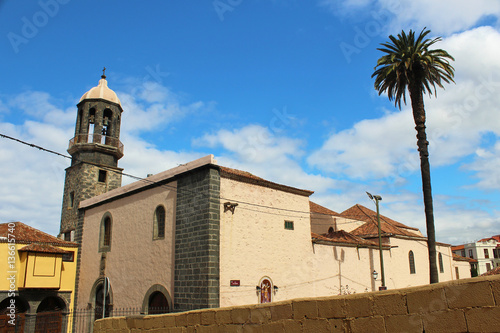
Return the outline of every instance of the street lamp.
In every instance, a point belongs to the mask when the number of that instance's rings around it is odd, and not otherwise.
[[[378,272],[376,272],[375,269],[372,273],[373,279],[376,280],[378,276]]]
[[[381,273],[382,286],[378,289],[381,290],[386,290],[385,281],[384,267],[383,258],[382,248],[381,233],[380,215],[379,213],[379,201],[383,200],[382,199],[381,196],[377,195],[373,195],[368,192],[366,192],[368,196],[371,200],[375,202],[376,206],[377,213],[378,233],[379,242],[379,246]]]

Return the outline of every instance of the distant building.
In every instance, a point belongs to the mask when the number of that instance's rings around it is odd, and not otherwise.
[[[489,238],[485,238],[478,241],[452,247],[453,254],[477,260],[476,265],[472,264],[472,269],[475,271],[473,276],[481,275],[492,270],[493,269],[500,266],[500,235],[496,235]]]
[[[54,332],[64,332],[71,329],[71,320],[68,320],[68,315],[74,304],[77,251],[78,244],[62,240],[19,222],[0,223],[0,251],[3,255],[0,258],[0,332],[46,332],[49,328]],[[16,328],[12,327],[11,323],[16,323]],[[15,321],[11,321],[15,313]]]

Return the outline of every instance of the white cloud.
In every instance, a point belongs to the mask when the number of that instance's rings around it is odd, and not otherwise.
[[[451,36],[436,46],[446,50],[455,57],[456,84],[446,85],[445,90],[438,89],[438,98],[425,98],[427,118],[427,130],[431,164],[435,167],[450,165],[475,152],[481,143],[482,136],[486,133],[494,133],[500,136],[500,117],[494,116],[500,113],[500,60],[497,56],[500,52],[500,32],[488,27],[483,27]],[[339,175],[362,179],[392,177],[404,176],[419,171],[419,165],[414,126],[410,107],[406,107],[401,111],[386,113],[382,118],[360,121],[351,128],[332,134],[325,142],[321,148],[310,155],[307,161],[320,170]],[[387,98],[385,95],[377,98]],[[495,173],[500,174],[500,170]]]
[[[385,18],[390,16],[390,19],[385,30],[393,32],[403,29],[413,28],[419,30],[426,27],[436,34],[441,35],[449,35],[455,32],[459,32],[473,27],[486,17],[493,17],[496,21],[500,15],[500,3],[496,1],[484,0],[471,1],[467,0],[375,0],[320,0],[319,4],[327,8],[337,15],[346,16],[354,16],[369,13],[367,12],[377,13]]]
[[[498,190],[500,187],[500,142],[497,142],[491,150],[483,149],[477,149],[474,161],[463,166],[465,170],[470,170],[475,172],[475,177],[479,179],[475,186],[476,187],[483,190]]]
[[[274,134],[267,128],[259,125],[249,125],[242,128],[230,131],[224,129],[212,134],[207,134],[200,138],[194,140],[195,145],[213,148],[221,147],[225,150],[217,157],[219,164],[229,167],[247,171],[265,179],[300,188],[322,192],[330,188],[335,188],[337,182],[330,178],[306,173],[299,164],[304,152],[302,148],[303,141]]]

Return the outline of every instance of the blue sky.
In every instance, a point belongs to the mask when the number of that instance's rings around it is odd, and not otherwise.
[[[311,199],[339,213],[357,203],[374,208],[364,191],[382,195],[381,213],[425,232],[419,165],[414,126],[409,106],[400,110],[374,90],[371,75],[381,53],[375,49],[391,34],[427,27],[443,41],[435,45],[455,56],[456,83],[438,91],[438,98],[425,98],[431,161],[437,240],[456,244],[500,233],[500,114],[500,23],[500,2],[484,1],[378,0],[288,0],[146,1],[102,1],[46,0],[24,3],[9,0],[0,2],[0,49],[2,56],[0,90],[0,132],[65,154],[69,139],[73,137],[77,102],[86,91],[96,85],[105,65],[109,87],[117,92],[124,108],[121,137],[126,153],[120,164],[129,175],[146,176],[211,153],[222,165],[245,170],[272,181],[315,191]],[[58,231],[65,169],[70,161],[2,138],[0,142],[0,222],[21,221],[55,235]],[[124,176],[124,184],[133,181]]]

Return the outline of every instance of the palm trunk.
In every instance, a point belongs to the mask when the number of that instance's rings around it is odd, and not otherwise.
[[[428,147],[429,143],[426,138],[425,123],[425,113],[422,90],[420,86],[410,86],[410,95],[414,119],[416,125],[418,150],[420,155],[421,169],[422,185],[426,222],[428,251],[429,259],[430,284],[439,282],[437,266],[436,244],[435,237],[435,230],[433,212],[433,206],[431,184],[430,169]]]

